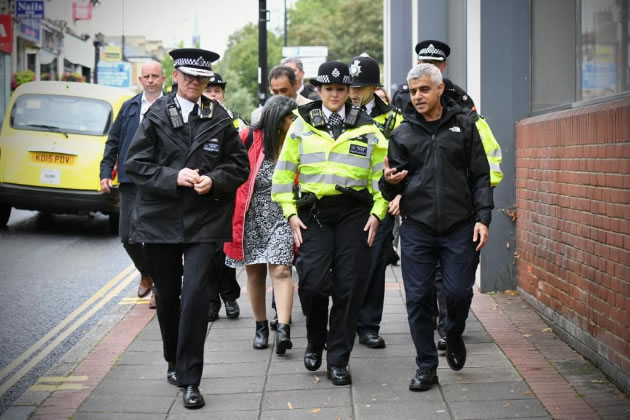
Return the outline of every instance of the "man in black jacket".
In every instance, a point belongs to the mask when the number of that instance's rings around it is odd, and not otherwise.
[[[144,297],[151,291],[153,282],[147,267],[142,243],[134,243],[129,241],[129,232],[131,212],[137,193],[136,188],[127,175],[124,163],[130,143],[146,111],[153,102],[162,96],[162,90],[165,79],[161,64],[154,61],[150,61],[142,65],[140,75],[137,79],[143,88],[143,92],[126,101],[122,106],[109,132],[105,146],[104,155],[100,165],[100,186],[102,191],[110,194],[114,169],[117,165],[120,198],[119,235],[124,248],[141,275],[141,280],[137,290],[138,297]],[[155,309],[155,293],[151,296],[150,307]]]
[[[219,56],[214,52],[198,49],[180,49],[169,52],[174,60],[173,80],[178,84],[177,93],[172,93],[157,100],[146,114],[130,146],[126,163],[127,173],[139,190],[133,215],[131,240],[145,243],[146,255],[158,290],[157,311],[163,343],[165,358],[168,364],[167,382],[183,387],[183,403],[186,408],[198,408],[205,404],[199,389],[203,366],[204,343],[207,330],[209,302],[209,283],[218,280],[212,271],[217,243],[231,240],[233,208],[236,190],[248,178],[249,168],[247,153],[232,123],[232,119],[219,103],[203,97],[202,93],[212,74],[211,65]]]
[[[433,339],[434,275],[437,261],[441,263],[447,306],[446,332],[447,340],[446,359],[452,370],[460,370],[465,365],[466,349],[462,337],[471,303],[480,250],[487,242],[493,204],[488,161],[478,132],[473,122],[458,105],[441,99],[445,87],[439,69],[432,64],[419,64],[408,73],[411,101],[404,110],[404,121],[391,137],[383,176],[378,184],[385,198],[390,200],[402,193],[401,210],[403,221],[400,229],[403,279],[406,293],[409,326],[416,349],[417,371],[409,386],[412,391],[429,390],[437,381],[438,350]]]

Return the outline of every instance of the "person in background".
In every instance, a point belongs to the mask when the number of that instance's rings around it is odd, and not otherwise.
[[[302,61],[297,57],[288,57],[281,60],[281,65],[292,68],[296,75],[297,82],[298,88],[297,93],[303,97],[312,100],[319,100],[320,96],[314,87],[310,84],[304,82],[305,74]]]
[[[143,64],[138,81],[143,88],[143,92],[126,101],[122,106],[109,132],[100,166],[100,184],[101,190],[107,193],[111,192],[114,168],[117,168],[119,184],[120,202],[119,235],[124,248],[141,275],[140,283],[136,294],[141,298],[147,296],[152,289],[153,283],[146,261],[143,243],[131,242],[129,238],[131,215],[137,192],[136,187],[126,173],[125,160],[130,143],[144,115],[155,100],[162,96],[165,77],[161,64],[153,60]],[[155,287],[149,304],[150,308],[156,308],[156,298]]]
[[[241,137],[248,150],[251,171],[248,181],[238,189],[233,220],[233,241],[225,244],[226,264],[232,267],[245,266],[247,274],[247,288],[256,324],[256,329],[253,344],[254,349],[263,349],[268,347],[269,328],[265,306],[266,282],[267,272],[271,277],[274,291],[278,320],[276,336],[276,354],[285,354],[286,350],[292,348],[290,337],[290,322],[293,299],[293,287],[291,269],[294,256],[294,243],[290,227],[283,215],[281,207],[271,199],[271,186],[273,171],[289,127],[296,116],[293,112],[297,103],[291,98],[283,96],[274,96],[267,101],[262,111],[260,120],[250,130],[241,132]]]
[[[237,300],[240,296],[240,287],[236,279],[236,272],[234,268],[225,265],[225,255],[223,252],[223,246],[219,245],[216,250],[217,254],[215,257],[216,267],[214,271],[220,280],[219,282],[210,284],[210,305],[208,315],[208,321],[213,322],[219,318],[219,313],[221,306],[221,299],[224,302],[226,315],[227,319],[235,319],[239,317],[240,313],[240,309]],[[219,73],[215,72],[210,78],[208,84],[204,90],[203,96],[216,101],[224,108],[233,119],[234,128],[238,129],[241,125],[240,119],[233,116],[232,112],[225,107],[225,90],[227,82],[222,77]]]
[[[390,98],[387,92],[384,87],[380,86],[382,87],[377,88],[375,92],[376,95],[380,97],[383,102],[387,104],[390,104],[391,102]]]
[[[283,66],[274,66],[269,73],[269,85],[272,96],[285,96],[294,99],[299,107],[312,101],[298,94],[299,85],[295,73],[291,67]],[[262,107],[258,107],[251,113],[251,124],[255,125],[258,121],[262,112]]]

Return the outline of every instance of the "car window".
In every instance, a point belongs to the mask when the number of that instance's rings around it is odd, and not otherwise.
[[[16,101],[11,112],[11,126],[16,129],[43,131],[56,131],[66,133],[72,133],[88,135],[103,135],[108,132],[112,118],[112,108],[109,103],[101,100],[72,96],[37,94],[21,95]]]

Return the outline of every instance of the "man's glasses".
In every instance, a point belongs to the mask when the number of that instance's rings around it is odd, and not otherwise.
[[[208,83],[210,79],[210,77],[198,76],[190,75],[186,73],[180,72],[183,76],[186,82],[190,82],[194,80],[197,80],[200,84],[204,85]]]

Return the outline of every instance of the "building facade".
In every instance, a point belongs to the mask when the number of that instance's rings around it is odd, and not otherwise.
[[[495,207],[488,245],[481,255],[481,272],[479,286],[482,292],[515,289],[550,323],[556,333],[595,364],[625,390],[630,389],[630,85],[629,34],[630,0],[469,0],[465,2],[457,0],[386,0],[384,5],[386,50],[385,57],[386,86],[394,88],[403,81],[407,72],[415,62],[414,44],[421,39],[445,40],[451,47],[447,76],[468,91],[480,111],[487,119],[502,148],[504,180],[495,190]]]

